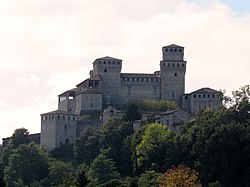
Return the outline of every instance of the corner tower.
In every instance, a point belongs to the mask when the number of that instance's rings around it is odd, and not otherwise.
[[[161,89],[161,99],[169,100],[172,101],[176,102],[180,107],[181,105],[181,97],[185,92],[185,79],[186,65],[186,61],[183,60],[184,52],[184,47],[173,44],[172,45],[166,46],[162,48],[163,58],[163,59],[160,63],[160,67]]]

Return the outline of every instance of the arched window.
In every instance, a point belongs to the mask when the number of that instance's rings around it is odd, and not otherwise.
[[[105,74],[107,71],[106,67],[104,70]]]
[[[69,139],[67,139],[69,138],[65,139],[65,144],[69,144]]]

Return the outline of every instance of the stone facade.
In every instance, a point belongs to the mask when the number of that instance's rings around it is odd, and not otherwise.
[[[58,106],[58,110],[53,112],[47,113],[41,115],[41,144],[49,150],[58,147],[66,142],[70,143],[74,141],[76,134],[80,134],[76,130],[76,119],[83,115],[93,113],[97,114],[101,113],[104,109],[108,108],[108,110],[104,111],[102,117],[102,122],[106,122],[110,118],[115,117],[119,117],[123,114],[111,107],[118,107],[126,103],[130,100],[144,99],[165,100],[175,101],[181,108],[192,115],[197,115],[200,110],[208,108],[215,109],[221,104],[217,97],[218,91],[208,88],[204,88],[185,95],[185,85],[186,61],[184,61],[184,47],[173,44],[162,48],[162,59],[160,62],[160,70],[151,74],[139,73],[121,73],[122,67],[122,60],[110,57],[97,58],[93,63],[93,70],[90,71],[90,77],[77,85],[76,88],[66,91],[59,95]]]
[[[49,151],[61,146],[62,145],[68,143],[73,143],[76,137],[76,115],[64,111],[58,110],[55,111],[43,114],[41,114],[41,139],[40,141],[42,146],[43,146]]]
[[[182,97],[182,108],[193,115],[197,115],[199,112],[199,111],[207,109],[216,110],[221,104],[221,103],[218,97],[219,92],[210,88],[202,88],[200,89],[195,91],[189,94],[184,94]]]

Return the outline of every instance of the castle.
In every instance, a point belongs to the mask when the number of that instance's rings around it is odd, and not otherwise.
[[[78,118],[84,114],[100,112],[109,107],[118,107],[126,103],[130,100],[141,100],[145,99],[164,100],[172,101],[178,104],[180,108],[191,115],[197,115],[200,110],[209,108],[214,110],[218,108],[220,102],[217,97],[218,91],[208,88],[202,88],[189,94],[185,94],[185,76],[187,63],[184,59],[184,47],[172,44],[162,48],[162,59],[160,62],[160,70],[150,74],[128,73],[121,73],[122,67],[122,60],[106,56],[106,57],[96,59],[93,63],[93,70],[90,71],[90,77],[77,85],[76,88],[68,90],[58,96],[58,110],[47,113],[41,114],[41,145],[50,150],[60,146],[61,144],[74,142],[77,132],[76,122]]]

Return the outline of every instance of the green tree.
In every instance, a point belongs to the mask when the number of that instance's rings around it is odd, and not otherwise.
[[[132,171],[132,165],[131,161],[130,156],[129,140],[125,139],[133,133],[132,124],[128,122],[124,122],[124,121],[117,119],[113,119],[115,120],[111,120],[106,124],[105,124],[102,130],[102,134],[101,143],[103,148],[105,149],[109,149],[110,157],[116,162],[118,169],[121,174],[125,174]]]
[[[131,103],[127,108],[124,116],[123,117],[124,121],[128,121],[130,122],[132,121],[141,119],[141,114],[139,109],[137,105],[133,103]]]
[[[119,179],[120,177],[120,175],[116,168],[115,163],[111,158],[108,158],[108,151],[106,150],[102,150],[100,154],[96,157],[92,163],[91,163],[88,175],[94,184],[97,185],[110,181],[112,179]]]
[[[8,164],[5,168],[4,171],[5,179],[7,186],[13,186],[14,182],[18,182],[19,178],[24,184],[24,185],[28,185],[34,181],[36,180],[40,180],[44,178],[48,175],[48,157],[47,153],[36,144],[35,143],[31,143],[27,145],[24,145],[26,144],[21,145],[13,151],[14,152],[10,155],[10,159]]]
[[[159,186],[158,179],[161,174],[156,172],[157,171],[149,170],[147,171],[146,171],[140,175],[139,181],[138,183],[138,187],[157,187]]]
[[[75,184],[76,180],[75,171],[72,165],[72,164],[61,161],[53,160],[54,161],[50,161],[49,168],[49,172],[48,179],[51,187],[52,186],[69,186]]]
[[[12,149],[14,149],[18,147],[20,145],[24,144],[28,144],[32,141],[30,139],[28,130],[24,128],[18,128],[20,129],[16,129],[10,138],[9,147],[10,145]]]
[[[10,138],[10,140],[6,148],[3,149],[1,156],[1,164],[3,168],[8,164],[10,156],[15,148],[16,148],[23,144],[28,144],[32,141],[30,139],[28,130],[24,128],[18,128],[20,129],[16,129]]]
[[[137,145],[136,149],[137,161],[138,165],[144,168],[144,170],[147,169],[155,169],[160,171],[163,168],[161,168],[164,163],[164,159],[166,155],[166,149],[168,149],[169,145],[169,141],[172,137],[172,134],[169,129],[165,126],[158,124],[151,124],[146,128],[145,133],[142,137],[142,140],[139,145]]]
[[[74,146],[74,153],[76,160],[77,158],[78,163],[85,163],[89,164],[99,153],[100,147],[101,149],[100,141],[101,137],[101,133],[97,130],[93,128],[87,126],[81,134],[80,137],[76,139]]]

